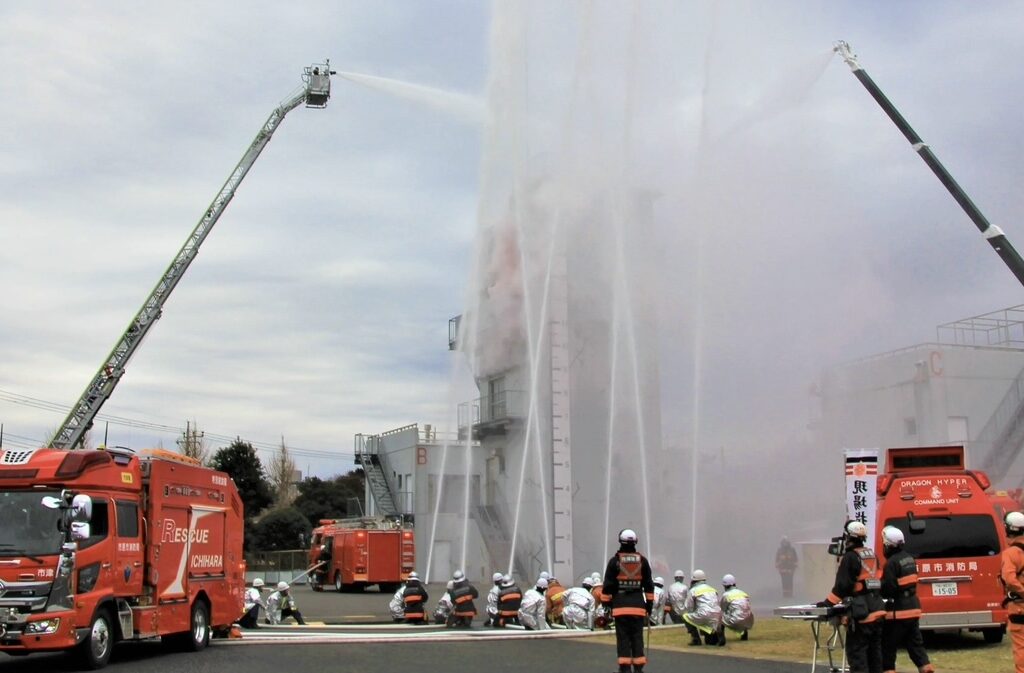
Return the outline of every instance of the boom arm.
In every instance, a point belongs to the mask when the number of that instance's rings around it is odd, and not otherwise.
[[[834,45],[835,51],[841,55],[861,83],[908,140],[914,149],[947,189],[961,207],[975,224],[984,237],[1020,282],[1024,286],[1024,261],[999,227],[991,224],[933,153],[860,65],[849,44],[844,41],[837,41]]]
[[[53,437],[51,444],[54,448],[73,449],[79,445],[105,401],[109,398],[125,371],[125,367],[150,329],[161,316],[163,305],[198,253],[200,247],[234,196],[237,189],[287,114],[304,101],[308,107],[324,108],[330,95],[330,61],[305,68],[303,86],[272,112],[186,241],[143,304]]]

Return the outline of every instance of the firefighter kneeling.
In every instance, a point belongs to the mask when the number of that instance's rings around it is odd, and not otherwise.
[[[885,615],[884,604],[879,593],[881,585],[877,559],[873,550],[866,546],[867,527],[859,521],[849,521],[845,527],[845,552],[840,561],[832,590],[826,599],[818,603],[818,607],[829,607],[843,602],[847,605],[845,646],[850,673],[882,673],[882,653],[881,649],[882,621]]]

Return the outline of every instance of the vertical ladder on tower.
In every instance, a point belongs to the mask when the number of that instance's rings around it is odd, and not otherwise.
[[[559,578],[573,578],[572,509],[571,430],[571,415],[569,333],[567,261],[565,256],[564,233],[556,243],[552,263],[549,305],[549,328],[551,387],[553,528],[554,548],[552,572]]]

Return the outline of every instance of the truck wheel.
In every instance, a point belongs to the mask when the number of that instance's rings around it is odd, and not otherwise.
[[[109,612],[105,609],[100,609],[94,616],[90,625],[89,632],[86,638],[80,645],[77,653],[81,664],[89,670],[96,670],[105,667],[110,659],[114,642],[114,632]]]
[[[989,644],[998,644],[1002,642],[1004,635],[1004,631],[1002,627],[997,627],[995,628],[988,628],[982,629],[982,634],[985,642]]]
[[[196,600],[192,607],[190,619],[190,631],[188,635],[188,640],[183,639],[183,644],[187,651],[197,652],[206,648],[210,641],[211,633],[209,614],[209,610],[206,605],[202,600]]]
[[[334,577],[334,587],[337,592],[344,592],[345,588],[342,581],[342,577],[340,573],[336,573]]]

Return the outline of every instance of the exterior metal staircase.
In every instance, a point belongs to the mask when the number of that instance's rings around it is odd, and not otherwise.
[[[985,452],[982,467],[994,480],[999,479],[1010,469],[1024,448],[1024,368],[1012,383],[1007,393],[974,442],[978,449]]]
[[[355,456],[365,475],[368,486],[378,514],[386,516],[396,515],[400,513],[398,509],[382,458],[377,449],[376,436],[368,437],[360,434],[355,437]]]

